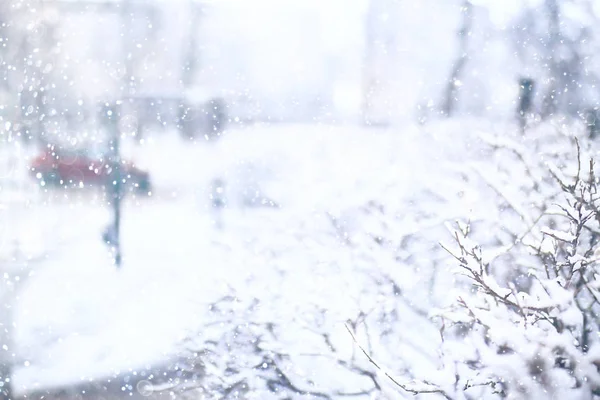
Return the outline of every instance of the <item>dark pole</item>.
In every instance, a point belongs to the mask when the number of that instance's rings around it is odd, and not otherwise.
[[[113,204],[114,216],[115,246],[115,263],[118,269],[121,267],[121,257],[120,234],[121,204],[121,185],[122,187],[121,170],[120,143],[120,134],[117,121],[115,124],[115,129],[113,129],[113,141],[112,145],[113,149],[113,160],[114,184]],[[114,118],[118,120],[118,113]]]
[[[113,188],[113,202],[112,200],[114,215],[114,240],[115,264],[117,268],[121,267],[122,259],[120,239],[121,199],[122,190],[121,163],[120,151],[119,106],[114,106],[115,115],[113,123],[111,148],[112,150]],[[133,27],[131,22],[133,17],[133,11],[131,0],[123,0],[121,3],[121,15],[123,27],[123,40],[122,44],[125,58],[125,81],[121,93],[122,99],[127,98],[131,102],[131,96],[135,95],[136,84],[134,74],[134,57],[132,43]]]
[[[531,111],[533,100],[533,92],[535,87],[535,83],[533,79],[529,78],[521,78],[519,81],[520,88],[519,93],[519,104],[517,114],[521,131],[524,132],[526,126],[527,120],[527,116]]]
[[[592,108],[585,111],[584,117],[587,129],[588,135],[590,139],[595,139],[598,133],[599,128],[598,119],[599,114],[598,110]]]
[[[122,260],[120,241],[120,230],[122,187],[121,162],[120,151],[120,133],[118,124],[119,120],[119,110],[118,105],[107,105],[104,109],[104,114],[108,121],[108,127],[110,131],[110,153],[108,162],[111,170],[108,183],[108,189],[113,209],[113,219],[112,223],[105,232],[104,239],[114,252],[115,265],[120,269]]]
[[[474,17],[473,6],[470,0],[465,0],[461,8],[462,18],[461,28],[458,32],[459,40],[459,54],[456,60],[453,64],[450,77],[447,84],[444,96],[443,112],[446,117],[450,117],[453,115],[458,98],[459,88],[459,82],[464,73],[465,68],[469,59],[469,47],[471,36],[471,32]]]

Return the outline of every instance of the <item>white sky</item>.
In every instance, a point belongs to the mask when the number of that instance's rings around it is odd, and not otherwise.
[[[381,1],[383,5],[397,3],[409,14],[401,16],[398,29],[407,32],[403,37],[413,51],[413,62],[400,65],[403,69],[402,76],[417,77],[420,69],[430,71],[433,67],[429,59],[414,59],[414,54],[419,54],[423,41],[435,43],[439,38],[430,36],[439,31],[452,31],[453,19],[459,18],[454,9],[461,4],[461,0],[218,0],[204,0],[209,4],[203,26],[210,25],[210,33],[206,32],[208,49],[204,50],[200,62],[203,67],[213,67],[200,83],[240,90],[247,87],[251,90],[283,93],[308,90],[312,88],[323,88],[326,92],[331,84],[346,88],[345,97],[353,97],[346,93],[353,87],[360,91],[362,83],[362,51],[364,43],[365,13],[369,1]],[[471,0],[474,4],[488,7],[492,21],[501,26],[509,22],[519,9],[538,0]],[[166,30],[176,40],[171,40],[169,46],[184,47],[186,30],[185,21],[190,0],[154,0],[161,2],[170,10],[180,8],[182,12],[168,16],[172,23]],[[401,83],[404,89],[420,95],[419,89],[411,86],[418,83],[416,77]],[[438,20],[427,32],[419,32],[419,27],[431,21]],[[182,56],[174,52],[172,58],[177,62]],[[411,15],[417,9],[416,14],[422,16],[418,21]],[[439,64],[440,55],[438,51],[435,62]],[[428,76],[431,84],[436,84],[432,76]],[[237,75],[243,76],[244,80],[236,80]],[[449,49],[452,56],[455,50]]]

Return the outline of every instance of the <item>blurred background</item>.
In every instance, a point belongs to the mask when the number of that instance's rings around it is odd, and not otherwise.
[[[383,351],[390,367],[407,374],[431,368],[437,328],[406,330],[399,336],[397,326],[425,326],[426,311],[445,303],[449,282],[442,256],[435,252],[445,221],[479,206],[481,214],[501,211],[485,209],[486,192],[468,192],[457,165],[487,156],[469,132],[482,131],[518,134],[546,123],[583,125],[597,115],[600,1],[589,0],[1,0],[0,5],[0,266],[2,270],[2,399],[26,398],[264,398],[378,398],[381,389],[364,364],[355,364],[352,343],[343,323],[374,318],[374,354],[390,345],[403,356]]]

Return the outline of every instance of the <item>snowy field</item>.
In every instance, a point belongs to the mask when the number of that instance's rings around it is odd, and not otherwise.
[[[402,129],[368,129],[349,126],[257,126],[230,132],[216,143],[187,143],[175,136],[149,137],[142,146],[126,146],[128,156],[150,170],[154,186],[150,198],[128,198],[124,203],[122,237],[124,268],[115,270],[100,234],[109,221],[109,209],[95,193],[87,191],[39,191],[28,194],[29,206],[12,215],[11,226],[28,227],[15,232],[17,239],[5,240],[5,246],[17,246],[18,260],[31,259],[32,272],[19,293],[15,314],[18,369],[13,379],[19,392],[76,383],[150,365],[183,354],[182,342],[206,334],[203,327],[211,325],[210,305],[228,296],[259,301],[260,309],[248,318],[253,322],[267,318],[285,327],[276,344],[301,354],[319,348],[309,334],[319,310],[327,309],[322,327],[340,352],[352,352],[352,341],[343,324],[380,300],[364,295],[372,283],[365,281],[376,270],[387,268],[409,293],[413,289],[415,302],[423,298],[425,308],[443,300],[452,278],[428,283],[434,271],[417,271],[430,247],[445,239],[440,218],[427,216],[428,209],[437,204],[445,208],[436,211],[448,218],[466,214],[478,198],[464,193],[457,178],[465,157],[475,159],[485,157],[463,133],[461,141],[455,139],[466,124],[479,129],[491,129],[479,122],[464,121],[426,127],[408,126]],[[410,254],[405,265],[360,246],[365,235],[377,234],[381,229],[392,238],[428,231],[431,242],[414,245],[424,253]],[[396,336],[406,355],[423,358],[422,368],[427,369],[438,339],[435,331],[413,328]],[[313,360],[303,366],[295,362],[293,374],[310,375],[315,385],[356,386],[345,374]],[[210,207],[209,184],[216,178],[224,179],[227,207],[221,210]],[[278,207],[248,206],[249,193],[272,200]],[[380,218],[365,217],[361,210],[375,204],[386,213]],[[409,325],[421,323],[407,310],[404,319]]]

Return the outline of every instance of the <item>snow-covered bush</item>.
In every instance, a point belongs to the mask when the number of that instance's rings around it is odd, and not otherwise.
[[[315,208],[308,220],[301,211],[297,215],[269,214],[285,227],[277,236],[232,248],[251,272],[251,282],[230,289],[232,295],[210,305],[204,324],[191,334],[186,348],[190,358],[200,361],[206,374],[187,390],[185,381],[182,388],[192,398],[290,398],[342,398],[352,394],[357,398],[411,396],[415,393],[428,393],[454,399],[501,397],[514,398],[583,398],[594,390],[597,328],[594,279],[597,221],[594,173],[587,161],[594,147],[582,141],[579,151],[575,137],[565,133],[565,127],[542,124],[523,137],[499,131],[499,135],[476,133],[478,139],[468,140],[472,152],[459,147],[450,149],[449,161],[438,162],[433,168],[452,170],[441,179],[410,180],[408,185],[398,185],[395,174],[386,174],[375,184],[366,182],[359,195],[335,208]],[[466,219],[471,208],[470,221],[451,229],[456,245],[447,247],[459,262],[461,276],[455,282],[444,268],[451,259],[437,241],[448,237],[443,221]],[[458,302],[447,308],[442,307],[452,285],[456,288]],[[263,278],[267,270],[277,271],[277,277]]]
[[[532,221],[532,225],[512,247],[505,249],[507,257],[490,254],[469,238],[469,225],[459,225],[453,234],[459,250],[450,250],[460,265],[461,273],[470,279],[473,286],[471,292],[460,296],[456,307],[442,316],[464,330],[464,337],[460,340],[463,353],[454,351],[453,357],[459,357],[461,367],[456,371],[457,383],[469,392],[471,387],[484,386],[481,393],[493,393],[510,398],[589,398],[600,393],[600,344],[598,338],[600,320],[598,316],[600,293],[598,289],[598,247],[600,220],[596,178],[593,160],[583,166],[580,158],[575,177],[566,177],[559,168],[549,165],[549,174],[561,190],[561,196],[548,201],[546,210]],[[502,285],[495,277],[498,263],[507,263],[500,268],[527,274],[527,286],[519,288],[511,280]]]
[[[483,138],[497,150],[487,165],[476,165],[477,175],[497,194],[495,204],[501,213],[477,224],[457,223],[450,229],[456,245],[445,247],[459,265],[458,271],[467,281],[458,280],[457,303],[435,314],[441,322],[443,372],[426,386],[402,387],[410,391],[429,392],[434,386],[445,398],[576,398],[587,399],[600,394],[600,316],[600,294],[598,284],[598,243],[600,239],[600,206],[593,157],[593,144],[580,145],[575,137],[564,133],[564,127],[548,129],[546,125],[518,143],[505,138],[488,136]]]
[[[265,192],[281,204],[280,208],[237,210],[240,206],[230,203],[223,210],[229,224],[242,233],[239,241],[219,231],[214,238],[240,261],[239,284],[229,282],[223,299],[198,306],[199,326],[190,333],[182,355],[202,364],[207,373],[196,382],[173,382],[171,386],[157,383],[157,390],[183,391],[191,398],[250,398],[269,399],[302,398],[368,398],[380,396],[385,384],[354,345],[346,327],[375,356],[396,371],[412,376],[439,366],[436,351],[440,341],[437,327],[428,319],[428,309],[433,305],[440,305],[431,293],[447,283],[433,278],[447,256],[437,243],[446,233],[440,216],[458,208],[459,194],[443,197],[441,192],[452,187],[434,179],[421,183],[421,175],[409,173],[408,165],[419,170],[433,166],[428,157],[416,152],[398,158],[398,149],[426,147],[433,158],[434,152],[430,137],[416,130],[398,135],[386,132],[365,136],[351,136],[344,130],[344,140],[361,143],[346,150],[357,157],[341,157],[337,151],[332,153],[321,143],[335,133],[319,138],[315,146],[319,162],[313,170],[300,169],[267,155],[253,158],[262,162],[248,172],[269,172],[270,159],[283,178],[293,176],[293,187],[268,173],[251,175]],[[226,194],[233,197],[236,185],[250,181],[245,175],[230,174],[227,178]],[[304,194],[305,181],[320,190]],[[434,167],[446,172],[446,163],[440,160]],[[255,222],[260,216],[266,225],[262,230]],[[336,178],[337,186],[325,185],[332,180]],[[227,265],[227,270],[235,270],[235,266]],[[305,153],[297,156],[302,162]]]

